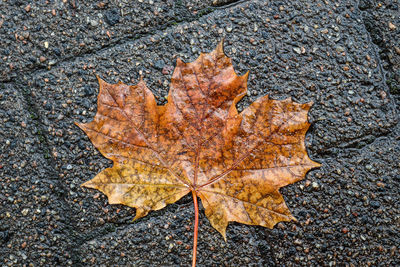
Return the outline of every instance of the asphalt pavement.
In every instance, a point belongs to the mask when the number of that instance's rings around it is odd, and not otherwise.
[[[96,114],[98,86],[96,74],[108,81],[135,84],[141,75],[160,104],[165,104],[172,72],[178,57],[187,62],[195,60],[201,52],[210,52],[224,38],[224,52],[232,58],[236,73],[243,74],[249,70],[248,94],[237,106],[241,110],[258,98],[267,94],[276,100],[291,97],[298,102],[315,101],[308,118],[312,125],[307,134],[306,144],[311,159],[322,163],[322,167],[309,172],[305,179],[282,189],[282,193],[297,222],[278,223],[273,230],[230,222],[227,231],[227,243],[209,223],[200,204],[198,266],[400,266],[400,260],[400,4],[398,0],[278,1],[249,0],[245,1],[199,1],[181,0],[89,1],[67,0],[42,1],[0,0],[0,266],[189,266],[191,262],[194,210],[190,195],[133,223],[135,209],[120,205],[109,205],[105,196],[97,191],[79,186],[112,164],[96,150],[87,137],[73,122],[89,122]]]

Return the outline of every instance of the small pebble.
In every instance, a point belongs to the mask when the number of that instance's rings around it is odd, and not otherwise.
[[[388,24],[390,30],[396,30],[397,27],[395,27],[397,26],[392,23],[390,21]]]
[[[297,52],[295,53],[299,54],[301,53],[301,49],[299,47],[295,47],[293,48],[294,52]]]
[[[29,209],[26,208],[22,210],[21,213],[24,217],[25,216],[29,213]]]
[[[98,22],[95,20],[90,20],[91,27],[92,26],[94,27],[98,25]]]

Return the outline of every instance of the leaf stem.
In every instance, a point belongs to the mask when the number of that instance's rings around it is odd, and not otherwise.
[[[192,263],[192,267],[195,267],[196,265],[197,247],[198,228],[198,206],[197,195],[195,191],[193,190],[192,189],[192,194],[194,203],[195,217],[194,231],[193,250]]]

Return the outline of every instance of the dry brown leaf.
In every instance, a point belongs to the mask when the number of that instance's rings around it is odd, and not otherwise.
[[[113,167],[104,170],[82,186],[98,189],[108,196],[109,204],[122,204],[136,208],[136,219],[145,216],[149,211],[161,209],[191,192],[195,203],[195,228],[194,265],[196,248],[198,215],[197,196],[201,199],[206,215],[214,228],[226,238],[226,227],[230,221],[272,228],[276,223],[294,219],[279,192],[279,188],[303,179],[309,169],[320,166],[308,157],[304,142],[306,132],[309,127],[307,115],[312,103],[298,104],[289,99],[280,101],[262,97],[238,114],[235,104],[246,94],[248,73],[242,76],[236,75],[230,59],[223,53],[222,41],[213,52],[201,54],[195,62],[185,63],[178,59],[173,75],[167,105],[157,106],[154,96],[141,79],[137,85],[109,84],[99,78],[100,90],[98,97],[98,110],[92,122],[78,125],[89,137],[98,150],[107,158],[114,162]]]

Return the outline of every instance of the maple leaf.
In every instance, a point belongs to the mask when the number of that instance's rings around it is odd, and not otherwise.
[[[226,238],[226,227],[230,221],[272,228],[277,222],[294,220],[278,189],[302,179],[309,170],[320,165],[308,157],[304,142],[306,132],[309,127],[307,115],[312,103],[298,104],[289,98],[281,101],[271,99],[267,96],[261,97],[240,113],[236,109],[237,102],[246,94],[248,73],[242,76],[236,75],[230,59],[223,53],[222,41],[212,53],[202,53],[195,62],[185,63],[178,59],[172,78],[167,105],[158,106],[152,93],[141,79],[137,85],[109,84],[99,78],[100,90],[98,97],[98,111],[91,123],[76,123],[89,137],[98,150],[115,165],[104,170],[82,186],[100,190],[107,195],[110,204],[122,204],[136,208],[136,219],[145,216],[150,210],[158,210],[192,192],[195,208],[195,224],[193,258],[193,266],[196,260],[198,217],[197,196],[201,199],[207,216],[212,226]]]

